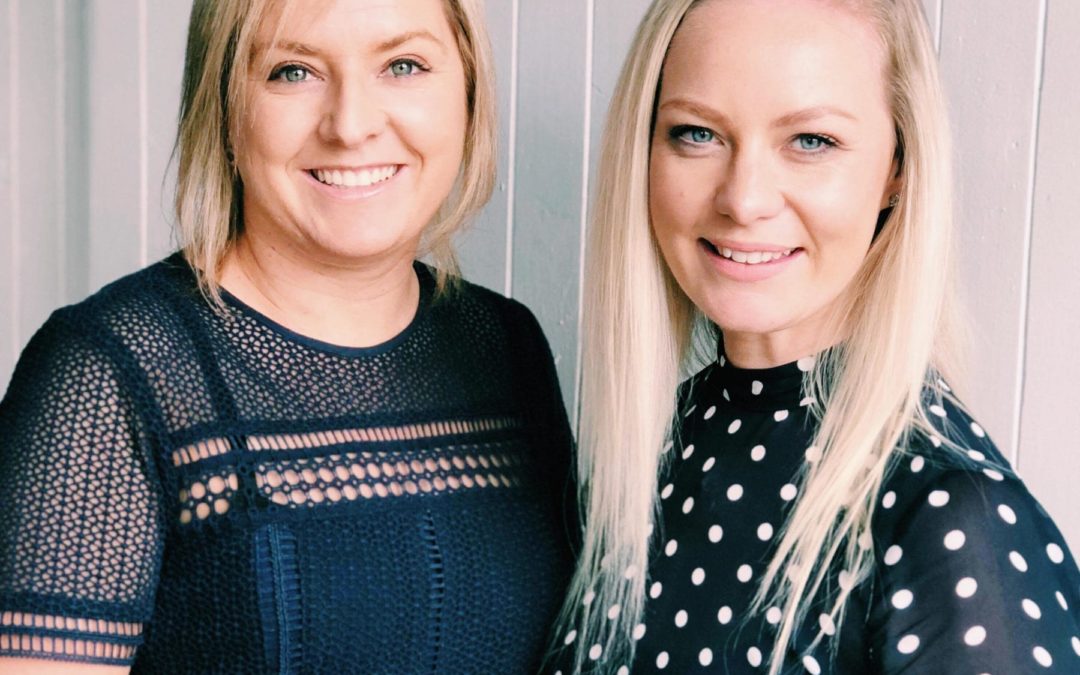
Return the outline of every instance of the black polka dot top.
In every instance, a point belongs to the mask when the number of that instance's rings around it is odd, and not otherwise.
[[[812,607],[785,659],[783,673],[928,673],[1013,675],[1023,673],[1080,673],[1080,573],[1059,531],[976,422],[949,401],[926,400],[930,419],[963,453],[943,448],[939,437],[914,439],[885,482],[872,526],[875,572],[855,587],[840,627],[820,607]],[[747,612],[788,514],[800,497],[797,476],[804,462],[814,462],[821,454],[811,444],[816,423],[801,392],[803,370],[811,368],[812,359],[764,370],[738,369],[722,357],[685,384],[679,435],[665,475],[661,477],[662,526],[654,529],[655,545],[647,582],[646,616],[633,631],[637,651],[633,664],[608,663],[602,656],[588,665],[598,673],[765,673],[781,609],[770,607],[750,617]],[[854,582],[838,567],[827,582],[833,588]]]

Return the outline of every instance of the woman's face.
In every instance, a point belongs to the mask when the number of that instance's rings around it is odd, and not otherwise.
[[[296,3],[275,37],[276,17],[271,16],[258,35],[249,72],[246,114],[237,141],[237,162],[244,188],[244,237],[261,237],[273,247],[287,247],[325,261],[342,262],[412,259],[424,228],[452,188],[461,164],[468,117],[463,65],[441,0],[306,0]]]
[[[757,352],[793,359],[829,345],[836,337],[826,315],[856,274],[871,243],[878,215],[895,189],[895,134],[884,81],[884,49],[869,22],[821,0],[708,0],[688,13],[674,37],[664,67],[650,162],[650,209],[653,228],[664,258],[684,292],[724,333],[725,348],[752,343]]]

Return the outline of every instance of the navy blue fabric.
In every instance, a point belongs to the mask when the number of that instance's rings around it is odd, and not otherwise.
[[[520,304],[469,284],[440,296],[429,268],[416,264],[422,295],[416,318],[398,337],[372,349],[342,349],[289,332],[228,295],[225,313],[215,312],[199,293],[190,267],[177,254],[54,314],[24,349],[0,413],[0,654],[131,665],[135,672],[213,673],[512,673],[536,670],[569,576],[571,437],[549,349],[535,318]]]

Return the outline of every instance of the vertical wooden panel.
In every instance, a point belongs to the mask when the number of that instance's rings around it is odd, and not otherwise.
[[[1076,347],[1080,329],[1080,273],[1071,253],[1080,250],[1080,229],[1075,225],[1080,206],[1077,178],[1080,174],[1080,127],[1077,123],[1077,113],[1080,109],[1080,43],[1075,39],[1080,32],[1080,4],[1067,0],[1048,3],[1045,66],[1040,110],[1034,218],[1032,237],[1030,291],[1021,433],[1020,471],[1071,542],[1073,552],[1080,552],[1080,498],[1075,487],[1080,475],[1080,458],[1072,428],[1080,406],[1080,351]]]
[[[17,71],[14,53],[17,49],[17,37],[14,33],[11,19],[16,12],[18,0],[0,0],[0,392],[5,392],[17,353],[15,316],[17,303],[15,252],[15,215],[16,204],[14,189],[16,170],[14,153],[16,140],[14,121]]]
[[[956,137],[959,208],[961,280],[976,328],[971,351],[974,376],[968,402],[1004,451],[1015,459],[1022,342],[1022,325],[1027,293],[1026,277],[1032,158],[1042,19],[1039,2],[1016,3],[1010,0],[947,0],[943,14],[941,56]]]
[[[486,3],[486,10],[496,72],[499,122],[497,180],[492,199],[473,225],[466,231],[458,243],[463,273],[466,279],[502,293],[509,294],[507,279],[507,243],[512,231],[510,203],[515,185],[511,161],[514,151],[515,106],[516,22],[519,0],[502,0]]]
[[[591,93],[593,110],[591,130],[591,156],[594,170],[599,157],[603,130],[607,115],[609,103],[638,25],[650,4],[650,0],[596,0],[595,34],[593,44],[593,76]]]
[[[924,10],[931,32],[934,36],[936,44],[940,44],[940,21],[944,0],[921,0]]]
[[[543,3],[527,2],[520,4],[517,149],[515,166],[515,183],[512,294],[535,311],[551,344],[564,393],[571,410],[577,406],[570,393],[575,390],[583,184],[584,164],[588,142],[585,129],[586,101],[591,73],[587,67],[592,0],[551,0]]]
[[[64,163],[62,170],[65,197],[63,218],[64,244],[64,257],[56,263],[64,266],[64,303],[78,302],[90,292],[88,250],[90,238],[88,213],[89,209],[88,103],[91,84],[87,56],[86,18],[88,11],[88,3],[56,0],[64,5],[63,32],[65,45],[63,63],[65,76],[64,99]]]
[[[145,247],[145,232],[141,230],[141,149],[145,139],[140,137],[139,14],[137,0],[106,0],[91,3],[87,17],[89,73],[94,84],[89,91],[89,232],[89,283],[92,290],[140,267]]]
[[[150,38],[146,47],[145,85],[146,89],[147,133],[146,175],[147,261],[153,262],[163,257],[176,247],[172,229],[175,222],[173,203],[175,191],[176,168],[170,161],[177,127],[186,38],[186,29],[191,9],[191,0],[172,0],[148,3],[146,10],[146,35]]]
[[[19,298],[17,314],[12,318],[17,327],[15,336],[19,349],[51,312],[63,302],[64,245],[63,224],[65,209],[64,172],[64,128],[62,33],[62,6],[59,2],[19,2],[17,23],[13,27],[18,33],[16,112],[18,143],[15,159],[18,174],[16,199],[18,203],[17,242],[15,249]]]

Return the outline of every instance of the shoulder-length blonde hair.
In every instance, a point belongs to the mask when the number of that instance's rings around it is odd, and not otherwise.
[[[230,154],[245,118],[246,71],[253,56],[254,41],[262,24],[276,14],[279,28],[297,0],[195,0],[190,17],[175,154],[178,158],[178,177],[175,201],[179,247],[197,274],[201,289],[216,302],[219,298],[218,270],[226,254],[242,231],[242,184]],[[453,189],[426,230],[423,252],[431,255],[437,269],[440,289],[459,272],[451,238],[488,201],[493,189],[496,170],[496,108],[493,64],[481,0],[443,0],[464,68],[468,111],[468,123],[461,169]]]
[[[828,350],[806,376],[804,387],[820,422],[815,442],[824,455],[801,476],[800,499],[787,522],[754,601],[754,611],[774,605],[783,610],[769,669],[775,675],[811,601],[823,588],[830,567],[839,563],[853,581],[865,578],[874,565],[872,546],[867,546],[876,497],[890,465],[910,434],[931,429],[919,401],[929,370],[952,377],[957,327],[951,293],[952,226],[950,137],[934,49],[918,0],[842,0],[838,3],[871,20],[886,48],[885,77],[896,131],[902,194],[850,287],[839,315],[845,318],[848,333],[842,349]],[[604,137],[586,266],[582,391],[578,470],[584,527],[583,551],[560,622],[566,631],[574,629],[575,671],[597,660],[612,670],[633,657],[632,631],[642,617],[649,543],[658,506],[657,483],[665,447],[672,442],[677,385],[681,378],[701,363],[698,336],[716,334],[670,276],[650,229],[647,187],[655,108],[666,52],[684,16],[703,0],[655,0],[641,23],[612,99]],[[830,598],[833,617],[839,624],[852,584],[846,584]]]

